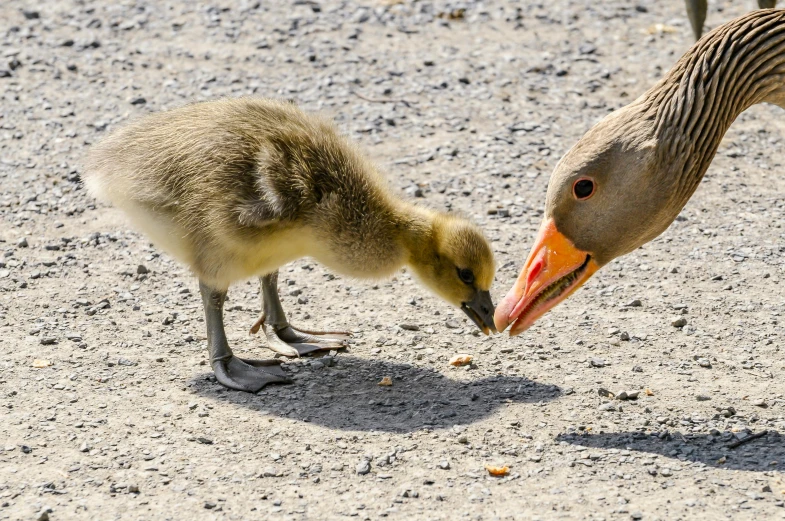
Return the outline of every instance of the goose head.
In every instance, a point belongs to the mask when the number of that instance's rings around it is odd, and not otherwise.
[[[669,173],[681,170],[661,161],[656,140],[647,120],[633,107],[627,107],[609,115],[588,132],[558,163],[549,181],[544,218],[527,260],[514,286],[499,304],[495,313],[495,325],[501,332],[511,325],[510,334],[515,335],[524,331],[549,310],[564,300],[587,281],[595,272],[615,258],[634,250],[663,232],[679,213],[690,194],[679,194],[677,178]]]

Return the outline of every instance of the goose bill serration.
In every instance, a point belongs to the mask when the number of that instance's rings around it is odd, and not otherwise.
[[[543,223],[518,280],[497,307],[494,319],[499,332],[510,326],[510,335],[519,334],[531,326],[537,319],[573,293],[599,269],[615,258],[630,252],[661,234],[677,216],[696,189],[715,154],[724,134],[738,115],[755,103],[768,102],[785,108],[785,9],[755,11],[719,27],[699,40],[658,83],[632,103],[610,114],[586,133],[558,163],[549,181]]]

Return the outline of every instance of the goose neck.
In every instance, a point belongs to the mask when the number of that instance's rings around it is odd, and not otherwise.
[[[652,123],[658,151],[658,164],[665,165],[678,179],[678,189],[674,195],[685,202],[697,187],[713,158],[725,133],[739,114],[754,104],[768,102],[785,107],[785,10],[766,10],[753,12],[707,34],[688,51],[665,77],[639,100],[643,117]]]

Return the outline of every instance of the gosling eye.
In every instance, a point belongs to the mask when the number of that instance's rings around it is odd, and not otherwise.
[[[589,198],[594,194],[595,190],[595,184],[593,180],[589,178],[580,178],[574,183],[573,188],[573,193],[574,197],[578,200],[585,200]]]
[[[474,275],[471,269],[467,268],[458,268],[458,275],[461,281],[468,285],[473,284],[475,279]]]

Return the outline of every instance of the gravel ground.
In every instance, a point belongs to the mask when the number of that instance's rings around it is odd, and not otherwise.
[[[782,344],[785,179],[780,173],[785,125],[779,108],[759,105],[741,116],[727,135],[705,181],[673,226],[656,241],[606,267],[581,290],[520,337],[479,337],[462,314],[425,292],[406,273],[378,283],[337,278],[307,259],[281,269],[282,298],[295,323],[356,332],[348,353],[285,364],[296,382],[251,395],[225,390],[215,383],[207,364],[204,326],[196,279],[130,229],[119,211],[94,202],[80,185],[80,165],[89,144],[131,117],[197,100],[248,94],[286,98],[330,116],[383,166],[395,188],[426,205],[464,213],[481,225],[494,243],[499,269],[493,296],[502,297],[517,276],[541,219],[548,174],[560,156],[601,116],[631,101],[663,74],[692,42],[682,2],[628,1],[478,2],[226,1],[200,4],[179,0],[108,2],[3,0],[0,10],[0,395],[0,519],[477,519],[591,519],[596,520],[785,519],[785,355]],[[229,339],[237,351],[269,357],[261,339],[246,333],[260,311],[257,284],[251,280],[231,288],[226,316]],[[708,25],[715,26],[750,9],[750,2],[717,0],[710,5]],[[474,355],[473,365],[453,369],[447,361],[459,352]],[[510,466],[507,477],[490,477],[485,465]],[[636,400],[613,399],[621,391],[640,394]],[[376,385],[385,375],[393,378],[391,388]]]

